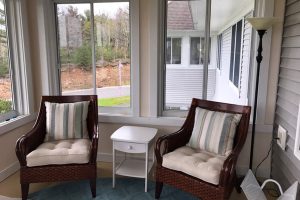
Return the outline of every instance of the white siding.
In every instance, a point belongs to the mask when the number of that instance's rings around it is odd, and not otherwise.
[[[244,20],[243,34],[242,49],[241,65],[240,70],[240,75],[239,94],[239,98],[245,100],[246,103],[248,100],[248,81],[249,75],[250,59],[251,45],[252,31],[252,27],[248,21],[246,20]],[[245,18],[253,16],[250,14],[246,16],[245,17]]]
[[[300,99],[300,53],[300,1],[291,0],[287,0],[286,5],[284,25],[281,55],[280,69],[278,87],[276,107],[275,118],[275,128],[280,124],[286,129],[288,133],[286,151],[281,150],[275,143],[273,150],[272,157],[272,167],[271,174],[273,178],[277,180],[286,188],[295,181],[300,181],[300,161],[294,156],[293,152],[295,140],[297,122],[298,106]]]
[[[231,48],[232,32],[232,28],[231,26],[222,33],[222,37],[221,60],[221,65],[220,69],[216,75],[216,85],[215,94],[212,99],[212,100],[244,105],[248,104],[248,82],[250,62],[251,43],[252,33],[252,28],[248,22],[244,22],[247,20],[244,20],[242,33],[240,69],[239,85],[238,87],[234,86],[229,79],[230,67]],[[244,18],[251,16],[251,14],[247,14]]]
[[[165,102],[166,106],[172,107],[189,106],[192,98],[202,98],[203,84],[203,65],[190,64],[190,37],[205,37],[198,31],[173,31],[167,36],[173,37],[182,38],[181,51],[181,64],[166,64],[165,98]],[[208,79],[208,93],[207,95],[210,99],[214,96],[216,84],[216,48],[217,44],[216,37],[211,37],[211,47],[209,68]]]
[[[186,106],[190,105],[192,98],[202,98],[203,82],[203,69],[198,68],[178,69],[172,68],[167,70],[166,75],[166,106]],[[208,97],[211,98],[214,94],[216,71],[216,69],[209,69],[208,78]]]

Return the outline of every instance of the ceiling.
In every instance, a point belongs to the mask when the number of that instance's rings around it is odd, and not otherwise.
[[[212,0],[211,9],[211,31],[215,32],[219,32],[220,30],[224,29],[227,25],[237,21],[248,12],[254,9],[254,0]],[[205,16],[206,0],[189,0],[190,7],[193,18],[195,29],[200,31],[205,29]]]
[[[223,28],[227,24],[234,20],[239,20],[235,18],[241,17],[241,15],[245,15],[247,13],[243,13],[248,10],[249,12],[249,9],[254,10],[254,0],[212,0],[211,11],[211,30],[214,31],[218,31]]]

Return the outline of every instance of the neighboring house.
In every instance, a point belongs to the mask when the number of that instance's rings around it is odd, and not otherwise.
[[[166,62],[166,108],[185,109],[190,103],[192,97],[202,98],[203,82],[204,39],[205,21],[205,17],[201,10],[200,1],[173,1],[168,3],[168,6],[166,54],[165,60]],[[229,16],[227,22],[217,26],[212,24],[211,28],[208,73],[207,99],[216,100],[240,104],[248,104],[248,82],[250,59],[252,29],[245,19],[252,13],[253,7],[251,7],[238,18],[235,16]],[[202,13],[201,17],[199,13]]]
[[[200,26],[196,19],[200,16],[192,13],[197,13],[196,9],[201,6],[191,6],[192,2],[184,1],[173,1],[168,3],[167,26],[166,58],[166,106],[169,108],[181,108],[189,105],[192,97],[202,98],[203,73],[204,41],[204,27]],[[211,44],[209,70],[208,97],[212,98],[215,92],[215,75],[216,71],[215,62],[216,62],[215,55],[211,52],[215,52],[215,41],[211,39]],[[204,23],[204,17],[200,22]]]
[[[226,28],[226,30],[222,31],[217,38],[218,42],[218,48],[217,55],[218,59],[220,59],[218,69],[216,75],[216,85],[215,94],[212,99],[216,100],[245,105],[248,104],[248,87],[249,69],[251,65],[250,59],[252,31],[252,27],[245,19],[253,14],[247,14],[232,25]]]

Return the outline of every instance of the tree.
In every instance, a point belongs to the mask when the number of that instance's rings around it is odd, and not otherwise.
[[[1,9],[0,10],[0,77],[6,77],[9,73],[8,55],[7,37],[6,26],[6,22],[5,11]]]
[[[119,8],[119,9],[116,14],[115,25],[116,23],[115,38],[115,46],[116,52],[118,56],[121,56],[126,59],[128,57],[128,53],[129,35],[129,13],[128,9],[126,10]]]
[[[91,47],[90,45],[85,43],[85,44],[78,48],[77,49],[75,55],[75,60],[76,64],[80,65],[83,69],[88,70],[92,69],[91,68],[92,60],[92,52]]]
[[[67,11],[66,17],[67,16],[78,18],[79,16],[78,12],[78,8],[74,7],[72,5],[68,6]]]

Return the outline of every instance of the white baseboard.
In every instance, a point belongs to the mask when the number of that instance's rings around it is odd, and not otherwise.
[[[98,152],[97,159],[97,161],[108,162],[112,162],[112,154],[108,153],[102,153]],[[266,178],[270,178],[270,169],[266,168],[259,168],[257,172],[257,176],[260,177]],[[236,168],[237,174],[240,176],[245,176],[249,169],[248,166],[239,166],[239,164]],[[143,155],[127,154],[130,157],[132,157],[140,159],[144,159],[144,157]],[[124,158],[122,155],[118,154],[116,157],[117,162],[122,160]]]
[[[0,171],[0,182],[1,182],[6,179],[6,178],[10,176],[20,169],[20,166],[18,161],[5,168],[4,170]]]

